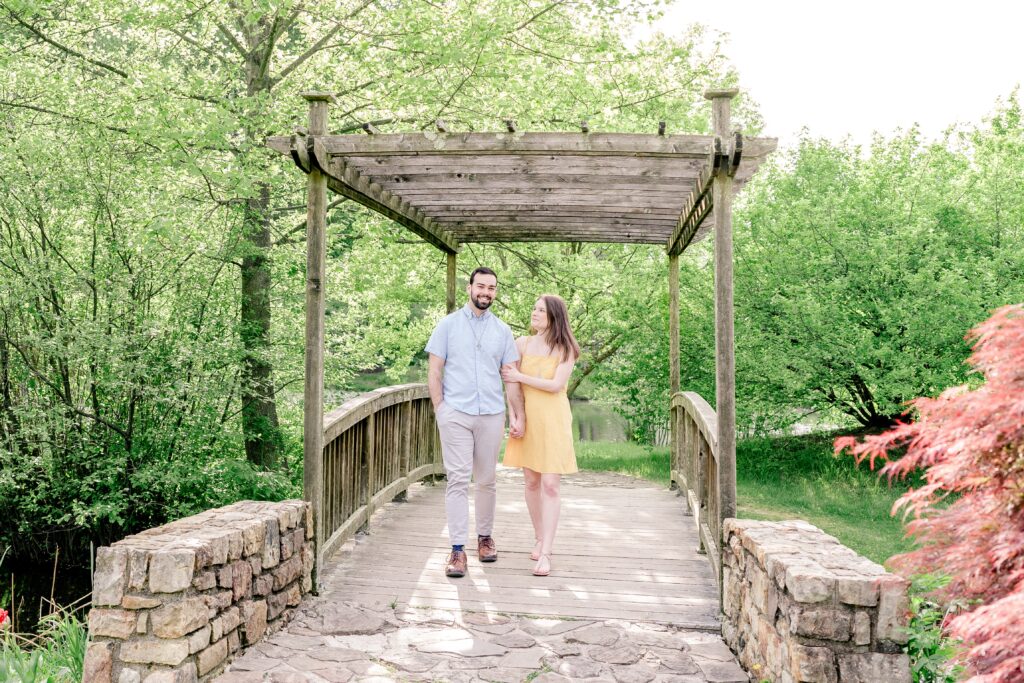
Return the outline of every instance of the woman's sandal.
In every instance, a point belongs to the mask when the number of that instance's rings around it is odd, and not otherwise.
[[[534,561],[539,560],[540,556],[540,549],[542,544],[541,540],[537,539],[534,547],[530,554],[530,559]]]
[[[539,577],[548,576],[550,573],[551,568],[550,561],[550,554],[540,554],[538,558],[538,564],[533,570],[532,574]],[[545,570],[538,569],[543,558],[546,558],[548,562],[548,568]]]

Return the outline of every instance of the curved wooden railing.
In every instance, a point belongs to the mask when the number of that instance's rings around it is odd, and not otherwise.
[[[721,587],[721,562],[720,541],[722,537],[721,492],[719,481],[717,446],[717,415],[705,399],[695,392],[678,392],[673,395],[671,403],[672,438],[671,455],[671,480],[684,494],[697,526],[701,548],[707,552],[718,581]]]
[[[410,485],[424,478],[444,471],[432,404],[426,384],[408,384],[386,387],[356,396],[324,416],[322,510],[317,525],[317,566],[368,521],[374,510],[404,493]]]

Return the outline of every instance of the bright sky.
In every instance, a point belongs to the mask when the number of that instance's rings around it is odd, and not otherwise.
[[[857,143],[868,143],[874,130],[885,133],[917,123],[927,137],[936,137],[952,123],[979,123],[994,107],[997,97],[1007,98],[1015,86],[1024,84],[1024,3],[1019,0],[931,0],[861,0],[841,2],[831,0],[677,0],[655,28],[669,34],[696,21],[730,35],[724,51],[740,73],[740,86],[759,103],[766,123],[764,135],[780,137],[782,145],[792,143],[804,125],[814,134],[836,139],[849,135]]]

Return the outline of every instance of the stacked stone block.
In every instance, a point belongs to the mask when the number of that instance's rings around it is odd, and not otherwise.
[[[287,622],[303,595],[311,591],[314,550],[312,510],[306,502],[294,500],[276,503],[243,501],[151,529],[99,549],[96,560],[89,625],[91,643],[86,653],[84,683],[191,683],[213,679],[242,645],[250,645]]]
[[[724,638],[754,679],[783,683],[911,683],[909,658],[900,652],[907,641],[908,582],[842,545],[833,537],[804,521],[770,522],[729,519],[724,524],[723,585]]]

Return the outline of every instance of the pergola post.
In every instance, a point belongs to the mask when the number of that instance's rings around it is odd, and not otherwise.
[[[446,312],[451,313],[456,309],[456,254],[452,252],[446,252],[447,264],[446,289]]]
[[[715,295],[716,349],[716,399],[718,471],[720,495],[720,518],[724,519],[736,516],[736,437],[733,272],[732,215],[732,178],[728,172],[728,164],[723,164],[716,172],[713,183]],[[714,134],[719,139],[726,159],[731,156],[730,108],[732,99],[739,93],[737,89],[707,90],[705,97],[711,101]]]
[[[304,458],[304,499],[311,503],[314,521],[318,570],[321,549],[324,541],[321,515],[323,507],[323,391],[324,317],[325,303],[323,286],[325,273],[327,176],[313,163],[310,168],[308,178],[306,243],[307,247],[305,317],[305,357],[303,442]],[[328,93],[308,92],[302,95],[309,103],[308,134],[312,140],[319,135],[326,135],[328,128],[328,106],[334,97]]]
[[[670,329],[669,333],[670,349],[670,394],[673,395],[680,391],[680,328],[679,305],[679,254],[670,254],[668,263],[669,289],[669,323]]]
[[[671,252],[668,257],[669,307],[669,341],[670,391],[669,402],[671,406],[672,397],[680,390],[680,329],[679,306],[679,255]],[[670,451],[672,460],[671,469],[677,469],[676,455],[679,451],[677,420],[674,410],[670,409],[669,419],[670,429]]]

